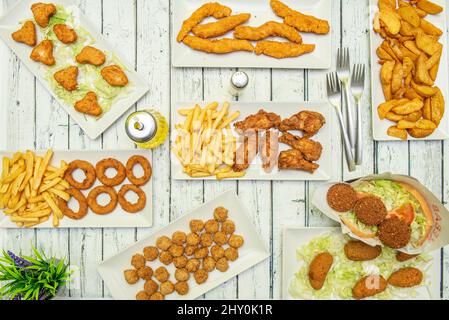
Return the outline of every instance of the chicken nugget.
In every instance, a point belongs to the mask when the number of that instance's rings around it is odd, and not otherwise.
[[[159,261],[164,264],[167,265],[171,264],[173,261],[173,257],[170,252],[166,251],[162,251],[159,256]]]
[[[32,12],[35,20],[38,25],[43,28],[45,28],[48,26],[50,18],[57,12],[57,9],[55,5],[51,3],[42,3],[38,2],[40,3],[34,3],[31,7]]]
[[[246,40],[241,40],[225,38],[216,40],[208,40],[193,36],[186,36],[182,42],[194,50],[201,51],[208,53],[219,54],[224,54],[238,51],[242,51],[253,52],[254,48],[250,42]]]
[[[129,82],[128,78],[124,72],[119,66],[115,65],[111,65],[106,67],[101,70],[101,74],[104,80],[112,86],[121,87],[122,87],[126,86]]]
[[[209,251],[207,247],[203,247],[196,249],[194,254],[195,258],[199,259],[203,259],[204,258],[208,255]]]
[[[176,268],[184,268],[186,265],[188,261],[187,257],[185,256],[181,256],[173,259],[173,263]]]
[[[78,75],[78,71],[79,73],[78,67],[74,66],[71,66],[64,69],[58,71],[54,74],[54,78],[58,83],[60,85],[66,90],[68,91],[72,91],[76,90],[78,86],[78,80],[77,82]]]
[[[178,294],[181,295],[186,295],[189,291],[189,287],[187,282],[177,282],[175,285],[175,289]]]
[[[192,220],[189,222],[189,226],[192,233],[197,233],[201,232],[204,228],[204,222],[200,220]]]
[[[226,272],[228,269],[229,268],[229,264],[226,258],[223,257],[219,259],[218,260],[216,263],[216,269],[220,271],[221,272]]]
[[[144,256],[147,261],[153,261],[157,259],[159,255],[159,251],[156,247],[152,246],[148,246],[144,248],[143,251]]]
[[[225,251],[222,247],[218,245],[213,245],[210,251],[211,255],[216,261],[224,257],[224,253]]]
[[[131,265],[133,265],[137,270],[144,267],[145,265],[145,259],[143,255],[139,254],[134,254],[131,260]]]
[[[228,241],[227,235],[224,232],[220,231],[215,233],[213,238],[215,243],[219,245],[225,245]]]
[[[228,242],[231,247],[238,248],[242,247],[244,243],[244,238],[242,236],[236,235],[235,234],[230,237]]]
[[[77,39],[77,35],[76,31],[72,28],[65,24],[56,24],[53,28],[53,30],[58,40],[65,44],[69,44],[74,43]]]
[[[159,286],[155,281],[150,279],[151,280],[147,280],[144,285],[144,290],[150,295],[158,291]]]
[[[327,202],[330,207],[334,210],[338,212],[347,212],[353,209],[357,201],[357,193],[351,185],[343,183],[338,183],[329,188],[327,195]]]
[[[347,242],[344,249],[346,256],[349,260],[356,261],[367,261],[375,259],[383,252],[381,246],[377,246],[373,247],[361,241],[356,240],[352,240]]]
[[[186,243],[187,238],[186,233],[185,233],[181,231],[177,231],[173,233],[172,238],[172,242],[178,245],[184,245],[182,244]]]
[[[154,277],[160,282],[165,282],[169,279],[170,275],[166,268],[161,266],[156,269],[154,273]]]
[[[400,262],[404,262],[415,258],[420,255],[418,254],[412,254],[414,255],[403,253],[398,251],[396,254],[396,260]]]
[[[54,49],[53,42],[50,40],[43,40],[43,41],[33,48],[32,53],[31,51],[30,58],[36,62],[40,62],[48,66],[52,66],[56,63],[55,59],[53,55],[53,47]]]
[[[372,275],[361,278],[352,289],[353,298],[358,300],[374,296],[384,291],[387,287],[387,281],[382,276],[376,275]]]
[[[179,257],[183,255],[184,253],[184,247],[180,245],[174,244],[169,248],[168,252],[174,257]]]
[[[211,256],[207,256],[209,257],[204,258],[202,264],[204,270],[208,272],[212,272],[215,268],[216,264],[216,261]]]
[[[333,258],[331,254],[327,252],[324,252],[317,255],[312,261],[309,266],[309,270],[308,275],[310,284],[314,290],[320,290],[323,286],[325,282],[328,273],[333,263]]]
[[[146,280],[150,280],[153,274],[153,269],[150,267],[148,265],[137,270],[138,276],[142,279]]]
[[[214,38],[225,34],[232,30],[236,27],[246,22],[250,19],[251,15],[252,14],[246,13],[239,14],[227,17],[214,22],[204,24],[195,26],[192,30],[193,34],[198,37],[205,39],[210,38]]]
[[[403,288],[409,288],[420,285],[423,279],[423,273],[419,269],[410,267],[408,268],[403,268],[398,270],[391,274],[388,280],[388,284],[396,287]]]
[[[261,55],[261,54],[279,59],[292,58],[300,56],[307,53],[313,52],[315,49],[315,44],[299,44],[287,42],[281,42],[275,41],[263,40],[256,43],[255,51],[256,55]]]
[[[381,242],[385,245],[391,248],[395,249],[399,249],[405,247],[409,243],[411,236],[411,229],[409,225],[405,222],[397,217],[393,217],[384,220],[379,226],[377,234]]]
[[[100,50],[91,46],[85,46],[81,51],[76,57],[76,61],[81,64],[91,64],[95,66],[100,66],[104,64],[106,60],[106,57],[104,53]]]
[[[156,241],[156,245],[159,249],[163,251],[167,251],[170,247],[172,244],[172,240],[166,236],[160,236]]]
[[[200,260],[193,258],[188,261],[186,265],[186,270],[187,270],[191,273],[195,272],[199,269],[201,262],[200,264]]]
[[[175,272],[175,279],[179,281],[188,281],[190,277],[190,275],[189,271],[185,268],[177,268]]]
[[[131,285],[136,283],[140,280],[139,279],[138,271],[134,269],[124,270],[124,276],[127,283]]]
[[[223,222],[221,227],[221,231],[225,232],[227,234],[233,234],[235,232],[236,226],[235,228],[235,223],[231,220],[227,220]]]
[[[269,21],[258,27],[242,26],[235,27],[234,36],[237,39],[255,41],[259,41],[265,39],[269,37],[281,37],[286,39],[294,43],[298,44],[302,44],[302,38],[296,29],[286,24],[273,21]]]
[[[228,211],[226,208],[222,207],[219,207],[214,210],[214,219],[218,222],[224,222],[227,220],[228,216]]]
[[[227,260],[232,261],[233,261],[237,260],[239,256],[238,251],[236,248],[230,247],[225,250],[224,254]]]
[[[213,238],[212,234],[208,233],[203,233],[201,236],[201,246],[206,247],[208,247],[212,245],[213,243]]]
[[[369,196],[361,198],[357,201],[354,207],[354,212],[358,220],[366,225],[371,226],[377,226],[386,218],[387,214],[387,210],[384,204],[380,198],[373,196]]]
[[[145,291],[140,291],[140,292],[136,294],[136,300],[142,301],[145,300],[150,300],[150,295]]]
[[[158,292],[155,293],[150,296],[150,300],[156,300],[161,301],[165,299],[164,295],[162,293]]]
[[[175,288],[174,284],[170,281],[166,281],[166,282],[161,283],[160,287],[160,291],[162,295],[166,296],[173,293],[175,289]]]
[[[12,39],[16,41],[17,42],[23,43],[29,46],[33,47],[37,44],[36,29],[35,24],[31,21],[26,21],[19,30],[16,31],[12,33]]]
[[[88,92],[85,97],[81,100],[75,103],[75,110],[79,112],[94,116],[100,116],[103,112],[101,107],[98,103],[97,96],[94,92]]]
[[[194,255],[194,254],[198,247],[197,245],[189,245],[185,247],[185,252],[184,250],[185,255],[190,256]]]
[[[216,221],[212,219],[207,221],[206,220],[205,227],[205,231],[208,233],[213,234],[219,231],[219,223]]]
[[[189,233],[186,238],[186,242],[188,246],[196,246],[200,243],[201,239],[199,235],[195,233]]]
[[[206,282],[208,278],[208,272],[203,269],[198,269],[194,274],[195,282],[196,280],[197,284],[202,284]]]

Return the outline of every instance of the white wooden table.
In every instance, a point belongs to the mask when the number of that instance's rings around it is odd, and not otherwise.
[[[306,226],[332,226],[332,222],[313,210],[308,201],[317,183],[299,182],[183,182],[170,180],[170,166],[169,145],[167,143],[153,152],[154,177],[153,181],[154,227],[150,229],[17,230],[0,230],[0,248],[28,252],[32,243],[52,255],[68,258],[71,265],[78,265],[81,271],[80,288],[72,288],[64,294],[71,297],[98,298],[111,296],[96,272],[98,263],[198,205],[229,189],[236,191],[253,214],[254,222],[270,246],[272,254],[270,259],[205,295],[205,299],[279,299],[281,291],[281,232],[283,225],[295,223]],[[155,106],[169,118],[171,103],[180,100],[232,100],[228,92],[228,83],[233,69],[174,69],[170,63],[170,39],[171,35],[170,6],[175,0],[73,0],[129,61],[134,62],[136,70],[147,80],[151,90],[133,110]],[[124,132],[124,116],[98,140],[91,142],[4,44],[0,41],[0,149],[44,149],[50,147],[57,149],[113,149],[134,147]],[[411,175],[419,179],[443,201],[449,200],[449,142],[374,143],[371,138],[370,87],[363,98],[363,122],[365,163],[354,176],[349,174],[342,160],[340,139],[333,141],[335,164],[333,179],[344,180],[367,174],[388,171]],[[252,101],[309,101],[325,99],[324,71],[248,69],[250,84],[241,100]],[[369,63],[368,18],[368,0],[334,0],[331,23],[334,48],[348,45],[354,62]],[[449,248],[442,252],[443,263],[442,284],[442,298],[449,298]],[[16,0],[0,0],[0,15],[14,4]],[[339,130],[335,125],[335,137]]]

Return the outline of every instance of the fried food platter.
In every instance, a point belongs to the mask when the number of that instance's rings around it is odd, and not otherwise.
[[[177,41],[178,32],[181,28],[183,21],[187,19],[191,13],[203,4],[210,2],[206,0],[199,1],[191,0],[181,0],[173,2],[173,26],[174,30],[172,38],[172,66],[177,67],[244,67],[255,68],[326,69],[331,66],[332,43],[331,34],[333,26],[330,24],[330,31],[325,34],[319,34],[300,32],[304,44],[316,45],[314,51],[297,57],[278,59],[263,55],[256,55],[252,52],[243,51],[252,51],[251,44],[247,42],[236,42],[231,45],[239,47],[242,51],[223,54],[211,54],[193,50],[185,44]],[[237,16],[246,13],[252,14],[249,20],[240,25],[242,26],[259,27],[270,21],[282,23],[282,19],[275,14],[270,6],[270,1],[260,0],[243,1],[233,0],[225,0],[218,3],[232,9],[232,15],[239,19]],[[288,6],[305,14],[314,16],[327,21],[331,23],[332,0],[315,0],[297,1],[287,0],[282,2]],[[281,37],[269,37],[260,42],[259,51],[279,51],[275,44],[268,42],[272,40],[284,42]],[[201,28],[194,30],[197,35],[214,35],[214,33],[202,26],[217,20],[211,18],[207,18],[201,22]],[[201,39],[188,35],[187,41],[191,46],[192,40],[197,45],[204,48],[210,45]],[[213,40],[224,38],[233,39],[233,30],[219,37],[208,39]],[[309,50],[306,45],[302,48],[291,48],[294,43],[287,43],[291,47],[287,50]],[[273,26],[266,26],[263,28],[273,28]],[[289,40],[296,41],[291,36]],[[257,42],[253,42],[254,48]]]

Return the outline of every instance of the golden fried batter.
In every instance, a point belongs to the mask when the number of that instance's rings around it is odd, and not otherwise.
[[[186,36],[183,41],[186,45],[193,49],[198,51],[202,51],[208,53],[223,54],[238,51],[243,51],[254,52],[254,47],[250,42],[246,40],[242,40],[230,39],[226,38],[217,40],[208,40],[193,36]]]
[[[91,64],[96,66],[100,66],[104,64],[106,60],[106,57],[104,53],[100,50],[96,48],[89,46],[85,46],[82,50],[76,57],[76,61],[79,63],[84,64]]]
[[[76,103],[75,106],[75,110],[79,112],[94,116],[98,116],[102,114],[102,110],[100,106],[97,101],[97,97],[95,93],[93,92],[88,92],[84,98]]]
[[[53,55],[53,42],[50,40],[44,40],[34,48],[31,53],[30,58],[36,62],[40,62],[46,65],[51,66],[55,64],[56,63],[55,59]]]
[[[279,138],[279,142],[286,144],[290,146],[294,149],[298,150],[303,153],[304,158],[309,161],[316,161],[320,159],[322,154],[323,149],[321,143],[312,140],[307,138],[303,138],[293,135],[289,133],[285,133]]]
[[[66,68],[59,71],[54,74],[54,77],[57,82],[65,89],[69,91],[73,91],[77,89],[78,81],[77,83],[78,71],[78,67],[74,66],[73,66]]]
[[[69,44],[74,43],[77,39],[77,35],[76,31],[65,24],[56,24],[53,28],[53,30],[56,36],[61,42],[65,44]]]
[[[34,47],[36,44],[36,31],[35,24],[31,21],[26,21],[19,30],[15,31],[12,35],[12,39],[16,41],[17,42],[23,43],[29,46]]]
[[[192,14],[188,19],[184,21],[180,31],[177,37],[177,41],[179,42],[183,41],[190,31],[203,20],[208,17],[212,16],[217,19],[220,19],[231,15],[232,11],[229,7],[222,5],[216,2],[210,2],[212,3],[207,3],[203,5],[194,12]]]
[[[307,53],[313,52],[315,49],[315,44],[299,44],[286,42],[271,41],[265,40],[257,42],[255,49],[255,53],[258,55],[264,54],[265,55],[279,59],[290,58],[297,57]]]
[[[48,26],[50,18],[55,14],[57,10],[55,5],[51,3],[39,3],[32,4],[31,9],[32,11],[35,19],[37,23],[40,27],[45,28]]]
[[[314,135],[319,132],[319,130],[323,127],[326,122],[325,118],[320,113],[311,111],[302,111],[287,119],[283,120],[279,126],[279,130],[284,131],[295,130],[299,130],[304,132],[304,137],[309,137]]]
[[[192,29],[193,34],[201,38],[212,38],[220,36],[225,34],[232,30],[236,27],[246,22],[251,18],[251,14],[247,13],[243,13],[224,18],[219,20],[218,21],[196,26]]]
[[[101,70],[101,74],[105,81],[109,83],[112,86],[123,87],[127,85],[129,81],[126,75],[120,67],[116,65],[112,65],[107,67],[106,67]]]
[[[280,116],[274,113],[269,113],[263,110],[259,110],[257,114],[250,115],[242,121],[236,122],[234,126],[238,132],[243,133],[248,130],[267,130],[278,127],[281,122]]]
[[[275,36],[282,37],[294,43],[301,44],[303,39],[296,29],[286,24],[273,21],[269,21],[258,27],[242,26],[236,27],[234,33],[234,37],[238,39],[254,41],[258,41],[262,40],[266,38]]]
[[[289,169],[296,170],[308,171],[306,172],[314,173],[319,167],[319,165],[305,160],[303,155],[300,151],[293,149],[289,150],[280,152],[279,161],[279,170],[287,170]]]

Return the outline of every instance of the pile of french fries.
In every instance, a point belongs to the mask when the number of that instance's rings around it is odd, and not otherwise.
[[[28,150],[24,153],[18,152],[14,154],[12,158],[4,157],[2,160],[2,171],[0,183],[0,209],[19,227],[29,228],[45,222],[52,218],[53,227],[58,227],[63,215],[57,204],[57,198],[60,197],[68,201],[71,196],[65,192],[70,186],[63,178],[68,165],[62,160],[59,168],[50,165],[53,154],[53,150],[48,150],[43,157],[38,156],[33,152]]]
[[[186,118],[184,123],[176,124],[175,127],[178,132],[172,150],[181,163],[186,174],[193,178],[202,178],[214,176],[219,180],[230,178],[237,178],[245,176],[245,172],[234,172],[232,169],[234,162],[237,140],[232,131],[230,124],[240,116],[240,112],[237,111],[230,115],[229,110],[230,104],[226,101],[219,110],[219,102],[214,102],[202,108],[198,105],[190,109],[184,109],[178,110],[178,113]]]

